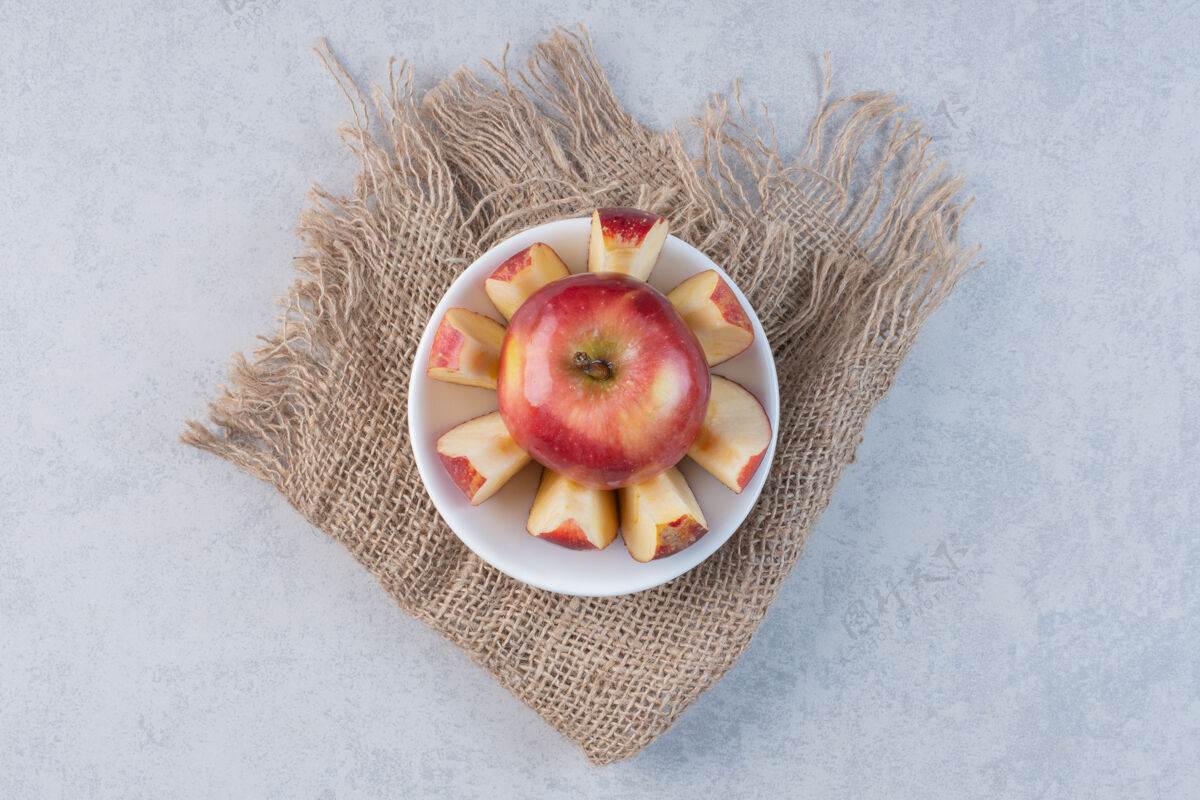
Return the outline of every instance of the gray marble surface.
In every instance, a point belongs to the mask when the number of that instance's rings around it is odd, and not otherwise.
[[[463,4],[246,0],[42,5],[0,1],[0,453],[0,796],[7,797],[1047,797],[1200,797],[1200,520],[1197,452],[1200,301],[1200,67],[1196,3],[1087,10],[1083,5],[820,2],[753,5],[498,2]],[[940,153],[968,177],[976,202],[963,231],[989,258],[933,319],[877,412],[808,549],[745,657],[663,737],[631,761],[599,770],[445,641],[401,613],[347,553],[303,521],[273,490],[220,461],[176,444],[184,416],[200,416],[230,357],[272,326],[273,299],[292,278],[293,227],[311,179],[344,189],[354,166],[332,131],[346,103],[309,48],[324,34],[358,79],[381,80],[390,54],[413,61],[422,89],[455,66],[512,48],[518,58],[554,23],[586,22],[621,100],[651,126],[684,125],[708,95],[741,77],[746,98],[769,103],[786,150],[798,147],[818,96],[820,52],[833,51],[836,92],[891,89],[928,123]]]

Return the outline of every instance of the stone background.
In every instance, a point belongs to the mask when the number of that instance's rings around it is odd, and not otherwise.
[[[251,0],[35,5],[0,1],[0,587],[0,796],[9,797],[202,797],[1195,797],[1200,795],[1200,551],[1197,462],[1200,295],[1200,64],[1195,47],[1200,5],[935,4],[818,1],[802,4],[481,2],[464,4]],[[272,327],[273,299],[292,279],[293,229],[311,179],[344,190],[355,166],[332,131],[348,107],[310,48],[322,34],[361,82],[384,79],[388,55],[411,59],[421,88],[480,56],[521,58],[555,23],[586,23],[620,100],[650,126],[686,125],[711,91],[727,91],[740,75],[746,100],[768,102],[786,152],[799,149],[818,98],[821,52],[833,51],[836,94],[876,88],[897,92],[977,198],[962,233],[989,258],[932,320],[879,411],[804,556],[744,659],[662,738],[633,760],[599,770],[451,646],[401,613],[345,551],[305,523],[273,490],[220,461],[176,444],[185,416],[201,416],[230,356]]]

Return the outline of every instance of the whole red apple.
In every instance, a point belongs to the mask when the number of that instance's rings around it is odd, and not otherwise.
[[[589,487],[613,489],[644,482],[677,463],[696,439],[704,421],[710,393],[710,371],[698,341],[667,298],[643,281],[613,273],[585,273],[557,280],[536,291],[513,314],[501,350],[498,383],[499,412],[517,444],[545,466]]]

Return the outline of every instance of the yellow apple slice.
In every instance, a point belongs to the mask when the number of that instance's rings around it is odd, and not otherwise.
[[[645,562],[671,555],[689,546],[707,532],[707,521],[683,475],[673,466],[652,479],[619,490],[622,537],[630,554],[636,561]]]
[[[527,531],[534,536],[571,549],[586,550],[602,550],[616,538],[618,530],[617,503],[614,491],[587,487],[549,469],[544,469],[540,484],[528,518]]]
[[[500,350],[506,329],[492,318],[463,308],[453,308],[448,310],[439,324],[432,343],[427,371],[429,377],[438,380],[463,385],[496,389]]]
[[[741,493],[755,473],[764,457],[772,436],[771,426],[765,410],[753,394],[736,382],[714,374],[711,379],[711,391],[705,420],[697,438],[688,451],[688,455],[707,471],[736,493]]]
[[[710,366],[726,361],[747,349],[754,339],[753,324],[732,290],[716,271],[709,269],[680,283],[667,296],[696,336]]]
[[[485,291],[493,303],[506,319],[510,319],[526,298],[546,284],[569,275],[569,270],[550,245],[538,242],[506,260],[485,281]]]
[[[478,505],[488,499],[531,460],[530,456],[515,443],[497,411],[464,422],[438,438],[436,449],[449,476],[472,505]]]
[[[668,234],[669,223],[665,217],[631,208],[598,208],[593,213],[590,233],[588,271],[593,272],[616,272],[643,280],[647,280],[656,263]]]

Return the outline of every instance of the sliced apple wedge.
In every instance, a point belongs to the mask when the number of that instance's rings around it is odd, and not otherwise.
[[[736,493],[741,493],[755,473],[764,457],[772,436],[771,426],[765,410],[753,394],[736,382],[713,374],[709,402],[705,419],[699,435],[688,451],[688,455],[707,471]]]
[[[449,476],[472,505],[478,505],[488,499],[531,460],[530,456],[514,442],[497,411],[464,422],[438,438],[436,449]]]
[[[739,302],[733,291],[715,270],[707,270],[680,283],[667,296],[696,336],[710,366],[718,364],[736,356],[749,347],[754,337],[753,327],[749,317]]]
[[[689,546],[707,532],[707,522],[688,484],[678,469],[672,467],[650,480],[619,490],[620,508],[620,522],[623,539],[630,554],[636,561],[645,562],[671,555]]]
[[[669,224],[665,217],[631,208],[598,208],[593,212],[589,245],[588,271],[593,272],[615,272],[646,280],[653,269],[667,237]]]
[[[493,303],[506,319],[510,319],[525,299],[546,284],[569,275],[568,268],[551,247],[543,243],[536,243],[506,260],[485,281],[485,291]]]
[[[505,333],[504,326],[484,315],[462,308],[452,308],[446,312],[437,329],[431,348],[427,374],[432,379],[464,385],[495,389],[497,384],[499,356]]]
[[[616,495],[613,491],[587,487],[549,469],[544,469],[539,487],[528,518],[527,531],[532,535],[567,548],[581,550],[602,550],[616,538],[618,530]]]

